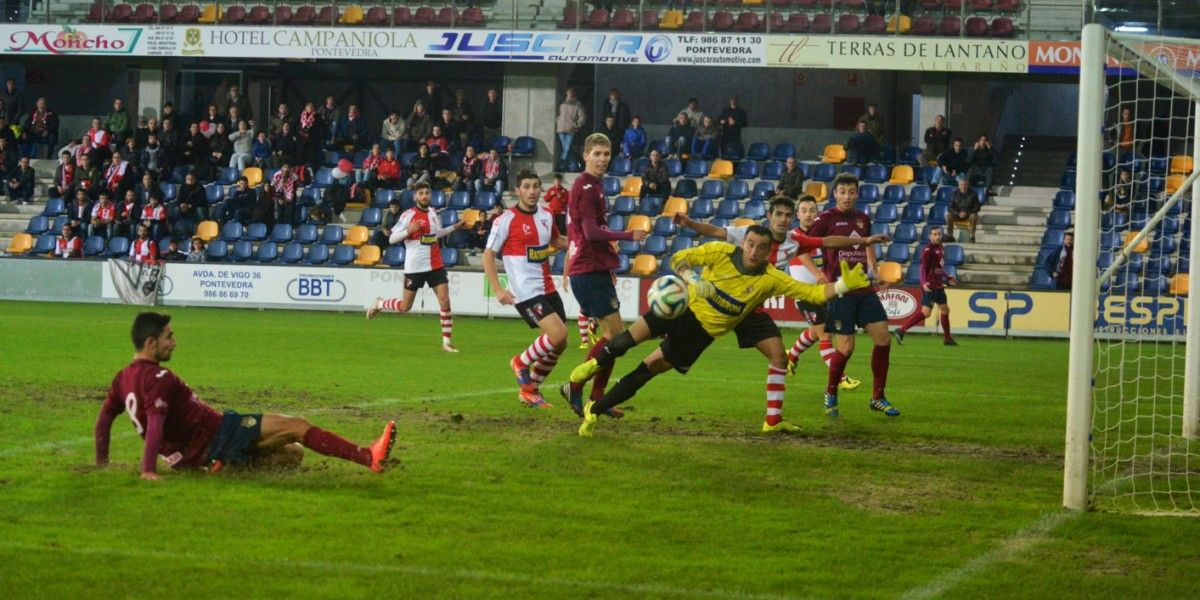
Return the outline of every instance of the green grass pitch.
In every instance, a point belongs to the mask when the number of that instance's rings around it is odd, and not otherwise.
[[[367,323],[360,314],[172,308],[179,345],[169,366],[218,409],[296,414],[362,443],[373,439],[386,418],[398,420],[397,467],[381,475],[309,452],[301,469],[282,473],[167,473],[161,483],[140,482],[135,471],[142,444],[124,416],[115,423],[111,467],[93,468],[92,426],[106,385],[132,354],[128,333],[133,307],[1,302],[0,321],[0,589],[6,597],[236,597],[569,598],[1047,597],[1194,598],[1200,585],[1200,520],[1060,511],[1067,343],[960,337],[960,348],[944,348],[936,337],[914,334],[893,350],[888,396],[904,414],[893,420],[868,411],[869,353],[864,346],[849,365],[864,387],[841,395],[842,421],[827,423],[819,404],[825,373],[815,348],[803,357],[801,372],[789,379],[785,415],[805,429],[793,439],[757,435],[764,413],[765,360],[754,351],[739,351],[731,335],[716,342],[687,377],[665,373],[645,387],[622,422],[602,419],[593,440],[576,436],[577,419],[554,395],[555,409],[538,412],[519,406],[507,359],[529,343],[533,333],[517,320],[455,319],[456,356],[440,353],[436,316],[389,316]],[[582,355],[573,343],[550,382],[560,382]],[[617,363],[616,376],[626,372],[655,346],[648,343]]]

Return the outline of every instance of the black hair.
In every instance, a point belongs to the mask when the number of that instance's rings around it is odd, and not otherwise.
[[[746,234],[753,234],[766,237],[766,238],[771,239],[772,235],[770,231],[767,227],[760,224],[755,224],[748,227]]]
[[[519,186],[523,180],[532,179],[537,180],[540,185],[541,180],[537,173],[530,169],[524,169],[518,172],[514,180],[517,185]]]
[[[768,214],[772,213],[777,206],[784,206],[794,213],[796,210],[796,204],[791,198],[781,195],[777,195],[770,199],[768,210]]]
[[[141,312],[134,320],[131,332],[131,339],[136,350],[141,350],[147,338],[158,338],[169,323],[171,319],[170,315],[165,313],[147,312]]]
[[[852,173],[841,173],[833,180],[833,186],[835,190],[838,186],[852,186],[855,188],[859,188],[859,179]]]

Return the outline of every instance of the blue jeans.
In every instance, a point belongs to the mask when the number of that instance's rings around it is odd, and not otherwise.
[[[568,161],[574,137],[574,133],[564,132],[559,132],[558,136],[561,148],[560,162],[565,163]]]

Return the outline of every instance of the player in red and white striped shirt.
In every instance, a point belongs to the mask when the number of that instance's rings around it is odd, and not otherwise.
[[[442,258],[439,240],[463,226],[463,220],[443,228],[437,211],[431,207],[432,193],[428,183],[417,183],[414,189],[414,199],[416,206],[405,211],[398,220],[389,239],[391,244],[404,242],[406,250],[404,267],[405,277],[404,293],[402,298],[376,298],[366,311],[367,319],[373,319],[380,311],[406,313],[411,310],[417,291],[426,285],[433,289],[439,302],[443,352],[459,352],[452,343],[452,333],[453,321],[448,284],[449,279]]]
[[[153,264],[157,262],[158,251],[157,244],[149,235],[149,228],[145,225],[138,225],[138,237],[132,241],[128,257],[131,261],[139,263],[146,263]]]
[[[516,178],[518,204],[495,219],[483,255],[485,273],[500,304],[514,304],[518,312],[530,327],[542,332],[526,350],[512,358],[510,363],[520,387],[519,400],[534,408],[550,408],[538,388],[553,369],[566,346],[567,333],[563,303],[554,286],[550,272],[550,260],[557,251],[567,249],[567,240],[559,231],[551,213],[538,205],[542,182],[532,170],[522,170]],[[509,285],[508,290],[500,285],[496,264],[496,254],[501,255]]]

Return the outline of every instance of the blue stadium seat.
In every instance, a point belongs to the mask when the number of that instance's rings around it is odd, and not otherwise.
[[[1176,273],[1190,273],[1190,258],[1185,256],[1181,256],[1178,260],[1176,264]]]
[[[630,267],[631,261],[628,255],[622,254],[618,256],[619,259],[619,264],[615,272],[617,274],[624,274],[628,272]]]
[[[323,198],[323,193],[322,189],[314,186],[310,186],[301,191],[297,204],[303,206],[314,206],[320,204]]]
[[[1042,247],[1058,247],[1063,245],[1064,232],[1061,230],[1050,229],[1045,232],[1042,239]]]
[[[661,138],[648,142],[646,154],[648,155],[650,151],[657,150],[663,158],[668,155],[666,141]]]
[[[750,161],[764,161],[770,158],[771,149],[768,143],[760,142],[755,142],[750,144],[748,149],[746,158]]]
[[[1171,257],[1167,255],[1151,255],[1145,262],[1144,266],[1146,278],[1162,275],[1168,275],[1174,272],[1174,263]]]
[[[243,262],[249,259],[253,256],[253,243],[247,240],[239,240],[233,243],[230,258],[236,262]]]
[[[493,209],[497,202],[497,194],[493,191],[484,190],[477,193],[474,202],[474,208],[483,211],[489,211]]]
[[[622,187],[622,183],[620,178],[612,176],[607,176],[603,178],[603,191],[606,196],[614,196],[619,194]]]
[[[781,143],[776,145],[772,154],[772,158],[777,161],[783,162],[790,157],[796,156],[796,149],[794,145],[789,143]]]
[[[687,199],[691,199],[696,197],[698,193],[697,185],[695,179],[688,179],[684,178],[677,181],[673,190],[672,193],[676,196]]]
[[[1104,232],[1100,234],[1099,245],[1100,249],[1111,249],[1121,247],[1121,238],[1116,232]],[[1060,246],[1062,242],[1060,237],[1057,244],[1046,244],[1047,237],[1051,234],[1053,230],[1048,230],[1043,238],[1043,247],[1048,245],[1053,246]]]
[[[1150,249],[1152,254],[1162,255],[1163,254],[1172,254],[1176,252],[1178,248],[1178,243],[1173,236],[1157,236],[1150,240]]]
[[[279,256],[277,244],[267,241],[259,244],[255,251],[254,260],[260,263],[265,263],[274,262]]]
[[[921,149],[916,146],[907,146],[902,149],[899,159],[899,164],[915,166],[919,164],[919,158],[921,154]]]
[[[180,184],[184,183],[186,176],[191,170],[191,166],[187,165],[183,165],[173,168],[169,181],[173,183]]]
[[[56,236],[52,233],[45,233],[36,237],[32,247],[27,255],[46,255],[56,250]]]
[[[245,229],[241,239],[253,242],[257,242],[265,240],[268,234],[267,226],[263,223],[256,222],[248,225]]]
[[[715,216],[718,218],[731,219],[737,218],[740,213],[740,207],[738,201],[726,199],[721,201],[718,206]]]
[[[465,249],[469,246],[470,238],[469,232],[465,230],[456,230],[443,238],[442,242],[444,247],[460,249]]]
[[[1062,190],[1057,192],[1053,201],[1053,208],[1068,210],[1074,209],[1075,205],[1075,195],[1073,191]]]
[[[524,157],[531,157],[535,155],[537,142],[536,138],[528,136],[519,136],[514,140],[511,153],[513,158]]]
[[[226,188],[219,185],[214,184],[209,186],[205,187],[205,196],[210,205],[216,204],[224,201],[226,194]],[[176,184],[164,183],[159,185],[164,193],[164,201],[169,202],[173,202],[177,197],[177,188]]]
[[[859,201],[862,201],[870,203],[876,203],[880,198],[880,194],[878,186],[873,184],[862,184],[859,188]]]
[[[663,207],[663,202],[662,198],[655,196],[647,196],[642,198],[638,206],[637,212],[643,215],[647,215],[653,217],[662,213]]]
[[[758,178],[759,174],[759,167],[758,163],[751,160],[747,160],[739,163],[736,167],[734,177],[739,180],[748,180]]]
[[[322,189],[332,186],[333,180],[332,170],[322,168],[315,173],[312,186]]]
[[[928,225],[941,225],[943,226],[947,224],[947,219],[948,207],[946,206],[935,204],[929,211],[926,221]]]
[[[98,256],[104,253],[108,241],[103,236],[88,236],[84,242],[83,253],[85,257]]]
[[[1149,157],[1149,172],[1156,174],[1166,174],[1168,169],[1169,159],[1166,157]]]
[[[290,242],[285,247],[279,258],[279,262],[286,264],[297,264],[303,259],[304,247],[297,242]]]
[[[696,220],[702,220],[711,218],[714,212],[713,204],[711,199],[703,198],[692,201],[689,211],[689,217]]]
[[[687,178],[697,179],[707,177],[709,170],[709,165],[707,161],[701,160],[689,160],[684,172],[683,176]]]
[[[398,268],[404,266],[405,254],[406,249],[403,244],[389,246],[385,252],[382,259],[382,263],[390,267]],[[558,256],[563,255],[560,252]]]
[[[873,222],[882,223],[891,223],[896,221],[898,217],[897,212],[896,204],[881,204],[875,207],[875,212],[873,218]]]
[[[837,173],[837,165],[827,163],[823,163],[816,166],[813,170],[811,178],[816,181],[829,183],[833,181]]]
[[[245,228],[240,222],[234,221],[229,221],[222,226],[220,234],[220,239],[228,243],[235,242],[243,237]]]
[[[683,163],[678,159],[666,159],[665,161],[668,177],[673,178],[680,177],[683,173]]]
[[[1156,226],[1155,231],[1158,236],[1173,236],[1178,233],[1180,226],[1180,222],[1177,217],[1167,216]],[[61,228],[56,224],[56,230]]]
[[[912,261],[905,270],[905,274],[903,282],[906,285],[915,286],[920,284],[920,269],[921,265],[919,261]]]
[[[465,191],[456,191],[451,194],[448,206],[452,209],[457,210],[464,210],[472,207],[472,200],[469,192]]]
[[[334,245],[341,244],[345,236],[345,230],[341,227],[337,225],[326,225],[322,231],[321,239],[320,243],[324,245]]]
[[[887,182],[890,176],[887,167],[881,164],[870,164],[865,167],[862,178],[864,182],[877,184]]]
[[[715,217],[709,220],[709,224],[713,225],[713,226],[725,228],[730,226],[730,219],[721,217]],[[702,241],[702,243],[706,243],[715,240],[705,237]]]
[[[305,223],[298,226],[295,230],[295,241],[296,241],[304,245],[309,245],[315,243],[318,238],[318,231],[316,225],[309,223]]]
[[[1052,211],[1047,221],[1047,226],[1056,229],[1066,229],[1071,227],[1072,223],[1072,218],[1071,213],[1067,210],[1057,209]]]
[[[778,181],[781,177],[784,170],[783,162],[769,161],[763,165],[760,175],[762,179],[772,181]]]
[[[915,203],[920,204],[929,204],[932,200],[932,196],[931,189],[925,185],[915,185],[909,190],[908,197],[908,202],[911,204]]]
[[[750,192],[748,182],[741,180],[731,180],[726,187],[725,197],[730,199],[743,200],[750,196]]]
[[[221,239],[217,239],[210,242],[206,248],[205,253],[206,260],[209,262],[221,262],[227,259],[229,252],[229,248],[227,242]]]
[[[370,228],[374,228],[378,226],[382,223],[382,213],[381,209],[375,208],[367,208],[362,211],[358,224]]]
[[[448,210],[441,211],[438,215],[442,227],[449,227],[455,224],[459,219],[459,212],[455,210]]]
[[[1075,182],[1076,176],[1075,172],[1064,172],[1060,181],[1060,190],[1073,190],[1075,187]]]
[[[458,265],[460,254],[457,248],[442,248],[441,253],[443,262],[447,268],[450,268]]]
[[[67,213],[67,209],[65,199],[61,198],[48,198],[41,214],[47,217],[53,217]]]
[[[857,178],[861,180],[862,178],[862,169],[860,166],[852,164],[841,164],[839,172],[842,173],[846,173],[854,175]]]
[[[890,184],[885,187],[883,195],[883,199],[884,203],[895,204],[901,204],[905,202],[906,198],[906,191],[905,186],[897,184]]]
[[[918,204],[908,204],[904,206],[901,220],[905,223],[919,223],[924,221],[925,215],[923,206]]]
[[[394,196],[394,190],[387,188],[378,188],[373,196],[371,206],[375,208],[386,209]]]
[[[329,261],[332,265],[339,266],[349,265],[355,258],[355,248],[348,245],[341,244],[334,247],[334,251]]]
[[[770,181],[761,181],[756,182],[749,197],[764,200],[774,196],[776,187],[774,183]]]
[[[490,149],[496,149],[501,155],[509,153],[509,147],[514,143],[511,137],[500,135],[494,137],[492,140],[492,144]]]
[[[926,167],[918,167],[917,182],[925,184],[935,189],[940,183],[941,179],[941,172],[939,168],[935,166],[930,166]]]
[[[651,235],[646,240],[642,250],[643,253],[650,254],[657,257],[661,256],[666,253],[667,248],[666,237],[659,235]]]
[[[222,186],[229,186],[234,184],[240,175],[240,172],[234,167],[224,167],[219,170],[215,183]]]
[[[861,200],[855,203],[855,210],[868,214],[870,214],[870,204]]]
[[[68,215],[60,215],[55,217],[54,218],[52,224],[48,232],[49,233],[57,235],[61,230],[64,225],[68,225],[70,222]],[[81,231],[76,233],[82,233]]]
[[[365,150],[358,150],[352,154],[351,160],[352,166],[356,169],[361,169],[366,159],[369,155],[369,151]]]
[[[629,175],[632,173],[633,167],[631,160],[629,158],[617,157],[611,160],[607,174],[618,177],[624,177]]]
[[[711,179],[704,181],[699,193],[700,198],[718,199],[724,197],[724,182],[716,179]]]
[[[965,254],[962,246],[957,244],[947,244],[944,248],[944,260],[946,265],[959,266],[965,262]]]
[[[614,231],[624,231],[625,229],[626,220],[624,216],[612,214],[608,219],[608,228]]]
[[[625,216],[633,214],[635,207],[635,202],[632,196],[619,196],[613,201],[610,214]]]
[[[891,237],[894,243],[909,244],[917,241],[917,232],[915,223],[903,223],[897,225]],[[876,226],[882,226],[884,230],[882,233],[886,234],[886,224],[874,223],[872,226],[872,235],[876,235]]]
[[[889,244],[884,260],[901,263],[901,264],[906,263],[910,260],[910,250],[908,244],[895,243]]]
[[[169,245],[172,240],[168,236],[160,239],[157,243],[159,256],[162,256],[169,252]]]
[[[690,237],[677,236],[671,240],[670,253],[673,254],[679,251],[688,249],[688,248],[692,247],[692,241]]]
[[[1029,287],[1036,290],[1051,290],[1056,288],[1055,282],[1044,268],[1038,267],[1034,271],[1030,278]]]
[[[26,233],[36,237],[50,230],[50,221],[46,216],[40,215],[36,215],[31,217],[25,230]]]
[[[888,225],[883,223],[872,223],[870,231],[870,235],[891,235],[890,229]]]
[[[448,207],[449,203],[449,199],[442,190],[431,190],[430,207],[436,210],[442,210]]]
[[[742,217],[758,220],[766,218],[767,211],[765,202],[761,200],[751,200],[745,204],[742,210]]]

